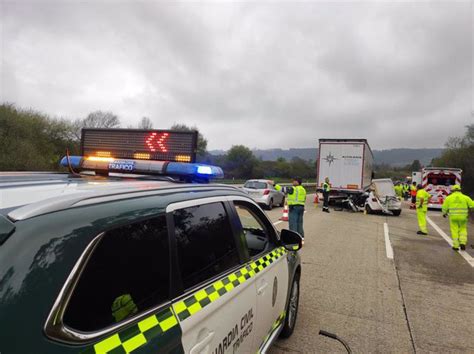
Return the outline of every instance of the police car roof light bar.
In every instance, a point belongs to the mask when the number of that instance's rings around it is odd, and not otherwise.
[[[225,175],[220,167],[196,163],[190,163],[146,160],[124,159],[118,159],[107,157],[102,158],[98,157],[68,156],[64,156],[59,164],[64,167],[71,167],[78,171],[93,171],[97,173],[128,173],[139,174],[183,177],[191,180],[198,181],[213,179],[222,179]]]

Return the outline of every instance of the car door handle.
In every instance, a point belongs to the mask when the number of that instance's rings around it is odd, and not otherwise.
[[[262,285],[257,289],[257,293],[258,295],[262,295],[266,288],[267,288],[268,284],[265,280]]]
[[[194,346],[191,348],[190,353],[191,354],[196,354],[201,353],[206,346],[210,343],[213,338],[215,334],[215,332],[209,332],[206,337],[199,342]]]

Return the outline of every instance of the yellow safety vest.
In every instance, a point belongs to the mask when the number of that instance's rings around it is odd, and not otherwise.
[[[323,191],[326,192],[330,192],[331,188],[329,183],[325,182],[323,184]]]
[[[403,187],[400,185],[395,185],[394,188],[395,192],[397,196],[402,196],[403,191]]]
[[[468,218],[469,208],[474,208],[474,204],[473,200],[469,197],[458,191],[455,191],[448,196],[445,200],[442,206],[442,212],[449,215],[452,220],[464,220]]]
[[[132,298],[130,294],[124,294],[117,297],[114,301],[112,305],[112,314],[115,320],[115,322],[119,322],[126,318],[130,317],[133,314],[137,313],[138,309]]]
[[[423,189],[421,189],[417,191],[416,196],[416,208],[419,209],[420,207],[420,198],[422,198],[424,199],[422,207],[423,212],[428,210],[428,202],[431,197],[431,195]]]
[[[295,186],[291,187],[286,187],[286,191],[291,191],[291,193],[287,193],[287,202],[289,206],[292,205],[305,205],[306,197],[306,191],[304,187],[300,186]],[[279,191],[283,190],[281,186],[277,184],[276,186],[275,184],[275,188],[278,192]]]

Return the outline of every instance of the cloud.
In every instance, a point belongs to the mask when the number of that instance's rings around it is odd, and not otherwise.
[[[75,2],[17,2],[3,1],[1,14],[3,46],[0,99],[59,116],[77,118],[97,109],[110,110],[119,115],[125,126],[138,123],[142,116],[150,117],[157,128],[167,128],[175,122],[198,126],[209,141],[209,148],[228,148],[235,143],[262,148],[314,147],[319,137],[366,137],[374,148],[442,146],[449,136],[462,134],[465,125],[472,121],[472,10],[469,2],[329,3],[325,2],[265,3]]]

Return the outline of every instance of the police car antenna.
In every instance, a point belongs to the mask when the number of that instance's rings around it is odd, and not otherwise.
[[[81,175],[75,171],[74,170],[71,164],[70,157],[69,149],[67,147],[66,150],[66,156],[68,168],[70,172],[73,176],[80,177]]]

